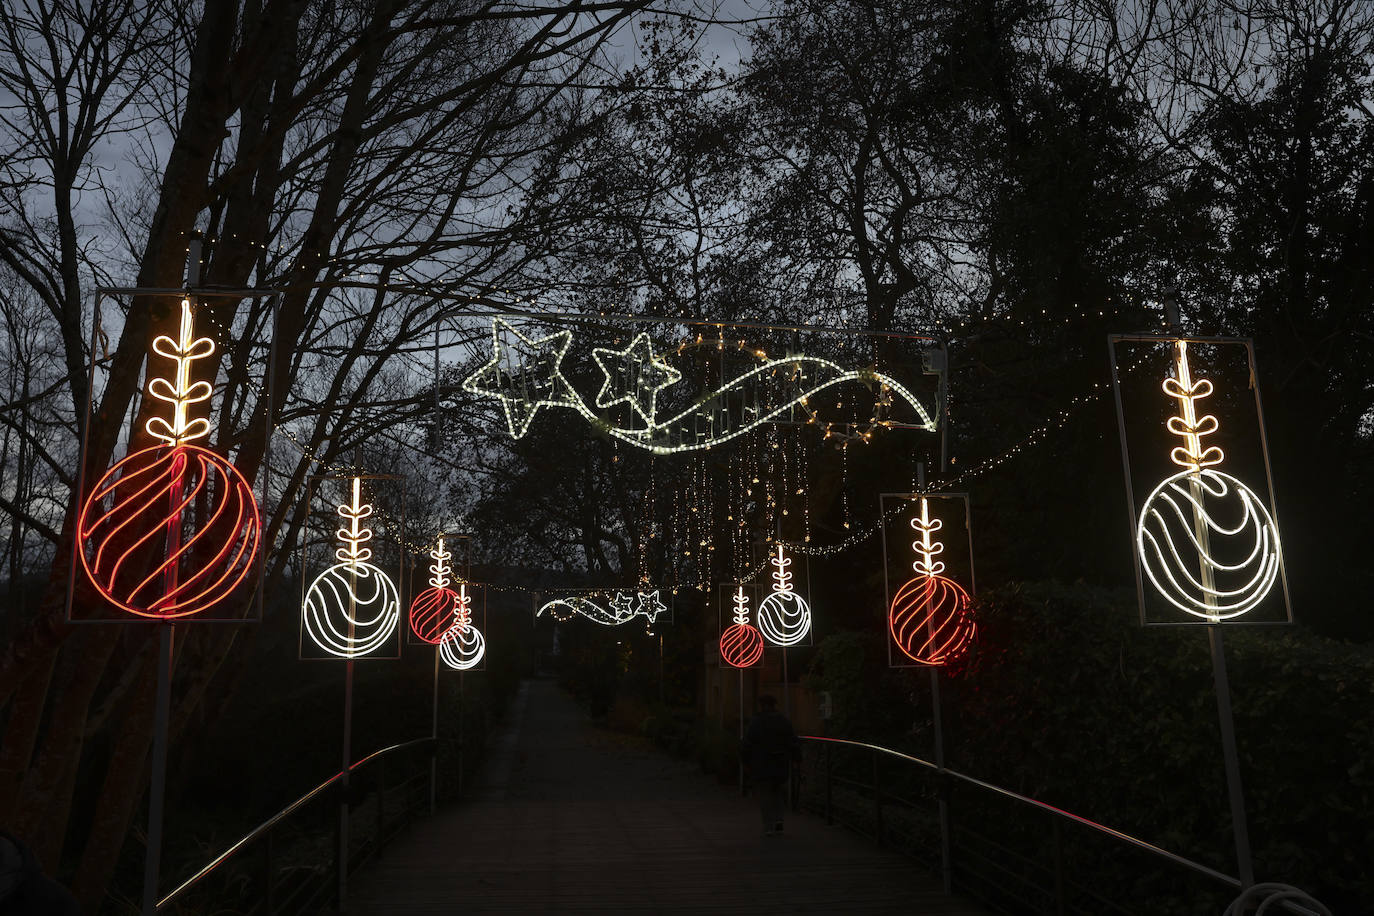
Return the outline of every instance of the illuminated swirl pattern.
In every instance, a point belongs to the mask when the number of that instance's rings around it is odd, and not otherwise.
[[[78,526],[81,564],[95,587],[106,599],[128,613],[151,618],[179,618],[203,611],[231,595],[250,571],[259,545],[261,526],[256,500],[246,479],[226,458],[199,446],[184,445],[148,447],[125,458],[108,471],[95,486],[82,511]]]
[[[769,642],[779,646],[791,646],[800,643],[808,634],[811,628],[811,610],[808,603],[796,593],[789,591],[775,591],[766,596],[760,604],[757,612],[758,628]]]
[[[719,643],[720,651],[727,664],[739,668],[750,668],[759,661],[764,651],[763,638],[758,629],[747,623],[734,623],[723,631]]]
[[[396,629],[400,614],[399,594],[395,585],[383,571],[368,563],[336,563],[319,575],[308,589],[304,609],[305,628],[312,639],[323,651],[342,658],[356,658],[368,655],[384,645]]]
[[[484,637],[476,627],[469,624],[455,623],[445,632],[439,645],[440,656],[449,667],[458,670],[469,670],[481,662],[485,649]]]
[[[409,609],[409,621],[411,629],[418,638],[429,644],[438,644],[445,640],[447,631],[453,622],[455,609],[459,598],[458,592],[446,587],[430,587],[419,593],[413,601]]]
[[[918,663],[935,666],[943,665],[963,654],[972,642],[976,629],[969,607],[971,598],[960,585],[942,575],[922,576],[907,581],[894,596],[889,612],[889,630],[894,640],[903,653]]]
[[[1228,619],[1245,613],[1263,601],[1275,583],[1280,570],[1280,548],[1277,528],[1258,496],[1237,478],[1211,468],[1183,471],[1162,481],[1145,501],[1137,529],[1137,545],[1144,569],[1158,593],[1181,611],[1210,620]]]

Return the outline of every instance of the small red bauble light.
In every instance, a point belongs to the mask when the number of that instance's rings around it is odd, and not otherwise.
[[[723,631],[719,643],[721,655],[728,665],[739,668],[747,668],[757,664],[763,654],[764,648],[763,637],[757,628],[747,623],[734,623]]]
[[[455,609],[459,596],[457,592],[445,586],[427,588],[416,596],[409,609],[410,627],[417,637],[427,643],[437,645],[443,641],[448,630],[454,623]]]

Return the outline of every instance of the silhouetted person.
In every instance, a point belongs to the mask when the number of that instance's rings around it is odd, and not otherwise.
[[[10,834],[0,831],[0,916],[82,916],[76,901],[65,888],[44,875],[31,851]]]
[[[748,777],[759,799],[761,821],[765,836],[781,833],[783,827],[783,791],[789,772],[791,761],[800,757],[800,743],[789,720],[777,711],[777,700],[770,695],[761,695],[758,699],[759,710],[750,723],[743,741],[741,753]]]

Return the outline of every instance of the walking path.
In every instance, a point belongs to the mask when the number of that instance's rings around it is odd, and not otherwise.
[[[924,916],[980,916],[971,904],[944,896],[937,880],[908,860],[810,816],[791,815],[782,836],[762,837],[756,804],[702,774],[695,765],[672,758],[640,740],[594,729],[581,709],[551,681],[535,680],[524,683],[507,731],[492,750],[485,779],[468,800],[418,824],[350,882],[349,913],[370,916],[486,913],[738,913],[761,914],[899,912]]]

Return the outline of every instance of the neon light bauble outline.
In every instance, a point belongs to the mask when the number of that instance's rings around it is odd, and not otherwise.
[[[356,477],[352,479],[352,502],[337,509],[349,526],[335,531],[342,545],[334,553],[338,562],[317,576],[308,589],[303,610],[306,632],[321,650],[340,658],[359,658],[370,654],[386,643],[397,627],[400,615],[400,600],[396,585],[380,568],[367,562],[372,550],[363,546],[372,536],[371,530],[360,523],[373,512],[372,506],[361,503],[360,490],[361,479]]]
[[[617,591],[605,606],[589,597],[571,595],[550,600],[540,607],[535,616],[539,617],[546,613],[560,621],[570,620],[574,616],[581,616],[604,626],[619,626],[629,622],[637,616],[643,616],[650,625],[656,622],[658,617],[669,610],[668,606],[662,601],[659,588],[651,591]]]
[[[1166,395],[1178,401],[1179,415],[1168,418],[1167,429],[1184,442],[1171,450],[1171,461],[1184,469],[1160,481],[1142,505],[1136,533],[1138,558],[1155,591],[1178,610],[1214,623],[1240,616],[1258,606],[1267,596],[1281,573],[1281,552],[1277,527],[1257,494],[1238,479],[1218,469],[1225,457],[1221,447],[1203,445],[1203,438],[1219,430],[1215,415],[1198,416],[1198,401],[1213,394],[1214,386],[1209,379],[1192,380],[1186,341],[1174,341],[1176,377],[1167,377],[1161,385]]]
[[[806,600],[790,589],[792,574],[787,570],[793,561],[785,556],[783,547],[779,544],[776,555],[769,559],[775,568],[773,575],[773,591],[761,601],[757,611],[757,626],[764,637],[772,644],[785,647],[795,645],[805,639],[811,628],[811,609]]]
[[[764,643],[762,635],[757,628],[749,623],[748,597],[745,593],[744,586],[739,585],[732,599],[734,606],[732,619],[733,623],[722,632],[719,642],[719,646],[722,657],[728,665],[738,668],[748,668],[754,666],[762,657],[764,650]]]
[[[956,582],[941,574],[946,568],[943,562],[936,559],[945,546],[933,536],[944,526],[940,519],[930,517],[928,499],[920,497],[920,515],[911,519],[910,524],[920,537],[912,545],[918,557],[912,566],[916,576],[904,583],[893,597],[888,614],[889,634],[903,654],[920,664],[939,667],[959,657],[968,649],[976,635],[976,626],[970,612],[971,599],[966,590]]]
[[[512,437],[523,438],[540,408],[565,407],[574,410],[607,435],[655,454],[670,454],[706,449],[732,440],[782,417],[822,391],[848,381],[884,387],[906,402],[920,418],[919,429],[935,431],[938,423],[913,392],[893,378],[869,368],[849,369],[824,358],[798,355],[766,360],[710,392],[702,392],[688,408],[666,419],[657,418],[655,402],[653,418],[643,427],[618,426],[598,416],[562,374],[561,363],[572,341],[572,332],[563,330],[532,341],[499,317],[493,321],[493,358],[462,382],[462,389],[475,396],[499,399]],[[752,415],[733,428],[715,429],[713,417],[720,411],[716,406],[760,379],[780,374],[796,383],[779,400],[754,408]],[[694,432],[692,441],[676,442],[674,438],[682,429],[697,429],[703,419],[710,430],[704,437]],[[595,402],[613,403],[640,396],[639,390],[607,400],[612,393],[604,384]],[[507,359],[507,349],[531,351],[533,362]],[[512,348],[502,346],[502,330],[509,331],[518,341]],[[653,356],[650,348],[651,358],[659,369],[676,372],[661,356]],[[628,351],[602,351],[623,354]]]
[[[445,631],[439,645],[439,653],[445,664],[456,670],[470,670],[481,662],[485,651],[485,640],[479,629],[471,623],[470,600],[466,583],[459,583],[454,623]]]
[[[434,561],[430,568],[430,587],[422,591],[413,599],[408,612],[409,625],[416,637],[429,644],[439,644],[447,638],[447,632],[453,624],[460,594],[449,587],[452,571],[448,564],[453,554],[444,548],[444,540],[441,535],[437,540],[437,546],[429,552]]]
[[[145,422],[146,434],[162,443],[133,452],[108,470],[96,483],[77,520],[78,555],[88,579],[105,599],[129,614],[156,619],[175,619],[200,613],[231,596],[249,574],[261,543],[261,518],[251,485],[227,458],[189,441],[209,437],[210,425],[206,418],[188,419],[190,406],[209,400],[214,390],[208,381],[191,381],[194,362],[214,354],[213,340],[195,337],[190,301],[182,299],[178,340],[159,334],[152,343],[153,352],[174,362],[172,378],[154,377],[146,385],[149,396],[172,405],[171,421],[155,416]]]

